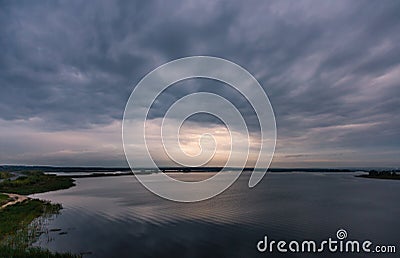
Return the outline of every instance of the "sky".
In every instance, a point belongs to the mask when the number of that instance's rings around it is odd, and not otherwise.
[[[54,165],[59,166],[127,166],[122,145],[121,129],[124,108],[135,85],[148,73],[164,63],[187,56],[204,55],[220,57],[236,63],[248,70],[260,83],[268,96],[275,114],[277,133],[276,149],[271,167],[400,167],[400,33],[400,1],[142,1],[87,1],[0,1],[0,164]],[[149,121],[157,123],[171,104],[188,93],[204,91],[222,95],[236,105],[245,118],[251,132],[259,129],[254,116],[254,112],[242,96],[223,83],[201,79],[194,79],[172,85],[154,104],[149,113]],[[190,138],[207,130],[225,135],[218,135],[223,143],[226,136],[225,127],[214,117],[198,115],[190,119],[183,140],[196,139],[183,147],[189,153],[196,148],[198,138]],[[217,153],[220,160],[210,165],[219,165],[226,155],[226,148]],[[155,153],[155,158],[162,164],[170,164],[161,153]]]

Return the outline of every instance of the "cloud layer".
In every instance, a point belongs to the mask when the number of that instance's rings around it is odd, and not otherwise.
[[[0,59],[0,163],[71,165],[126,165],[122,150],[120,123],[126,102],[135,85],[144,75],[163,63],[180,57],[196,55],[210,55],[225,58],[241,65],[255,76],[268,94],[276,115],[278,134],[277,150],[272,166],[399,166],[400,146],[400,43],[400,1],[365,2],[359,1],[336,1],[332,2],[302,1],[100,1],[95,4],[85,1],[10,1],[0,3],[0,45],[2,52]],[[150,113],[152,119],[159,119],[171,103],[182,96],[199,90],[217,93],[232,101],[245,116],[250,129],[258,129],[254,113],[241,96],[225,85],[197,80],[176,85],[160,96]],[[196,121],[201,128],[219,123],[209,117],[199,117]]]

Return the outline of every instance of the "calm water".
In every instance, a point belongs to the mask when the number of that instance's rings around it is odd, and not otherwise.
[[[48,222],[47,228],[50,233],[42,235],[36,244],[54,251],[90,252],[86,257],[271,257],[275,257],[279,253],[259,253],[256,248],[257,242],[267,235],[269,239],[280,240],[301,240],[308,239],[318,241],[329,238],[336,238],[336,231],[340,228],[347,229],[349,239],[370,240],[375,244],[396,244],[397,255],[379,255],[379,257],[398,257],[400,246],[400,208],[398,204],[400,193],[400,182],[396,181],[356,178],[354,173],[304,173],[270,173],[253,190],[247,187],[249,173],[243,174],[235,184],[222,194],[209,200],[196,203],[178,203],[162,199],[149,192],[137,182],[133,176],[128,176],[97,178],[81,178],[76,181],[77,186],[70,189],[34,195],[36,197],[63,204],[62,214]],[[197,180],[211,176],[197,173],[174,174],[174,176],[186,180]],[[316,257],[310,254],[293,254],[289,257]],[[353,254],[347,257],[366,257],[366,254]],[[334,257],[343,257],[343,254],[329,254]],[[61,229],[61,231],[51,231],[51,229]]]

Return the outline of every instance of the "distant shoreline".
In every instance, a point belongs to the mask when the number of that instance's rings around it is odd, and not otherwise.
[[[20,175],[28,171],[32,172],[33,171],[42,172],[46,174],[55,174],[60,177],[69,178],[80,178],[103,177],[126,176],[135,174],[138,175],[151,174],[160,172],[169,173],[198,173],[217,172],[221,171],[223,167],[161,167],[157,169],[147,168],[134,168],[132,173],[131,168],[127,167],[67,167],[45,166],[6,165],[0,165],[0,171],[8,172]],[[358,177],[382,179],[400,179],[396,176],[391,176],[392,173],[400,173],[399,169],[380,168],[379,171],[373,169],[363,168],[268,168],[268,172],[277,173],[284,172],[288,173],[293,172],[305,172],[336,173],[340,172],[344,173],[349,172],[363,172],[369,174],[359,175],[355,175]],[[248,168],[240,169],[242,168],[231,167],[226,169],[239,172],[244,171],[248,171],[252,172],[265,171],[261,169]]]
[[[220,169],[210,168],[170,168],[166,169],[161,168],[160,170],[144,170],[140,171],[138,170],[134,172],[131,171],[127,172],[122,172],[118,171],[114,172],[86,172],[88,174],[83,174],[84,172],[80,172],[80,174],[72,174],[75,172],[46,172],[49,174],[54,174],[60,177],[75,178],[82,178],[105,177],[125,176],[132,175],[142,175],[160,173],[206,173],[216,173],[220,171]],[[293,170],[289,169],[269,169],[268,172],[276,173],[305,172],[333,173],[344,172],[362,172],[358,170],[353,171],[349,170],[336,169],[338,170],[330,169],[305,169],[301,170],[297,169]],[[241,169],[231,169],[234,171],[241,172]],[[245,169],[242,171],[255,171],[252,169]],[[71,173],[71,175],[68,174]]]
[[[86,172],[90,173],[103,172],[131,172],[131,168],[127,167],[69,167],[47,166],[39,166],[17,165],[0,165],[0,171],[8,171],[12,172],[25,171],[39,171],[47,173],[52,172],[56,173],[59,172]],[[321,167],[311,168],[273,168],[269,167],[267,171],[274,172],[342,172],[367,172],[371,170],[366,168],[325,168]],[[164,172],[218,172],[225,167],[196,167],[162,166],[157,169]],[[154,170],[154,168],[146,167],[137,167],[132,170],[139,171],[143,170],[146,171]],[[242,170],[242,168],[232,167],[227,168],[228,169],[233,171],[237,171]],[[252,171],[255,169],[252,167],[247,167],[243,169],[246,171]]]
[[[396,180],[400,180],[400,175],[375,175],[377,176],[366,174],[362,174],[364,175],[357,175],[356,177],[368,178],[373,179],[381,179]]]

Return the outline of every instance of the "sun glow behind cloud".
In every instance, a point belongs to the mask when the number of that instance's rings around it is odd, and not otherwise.
[[[181,121],[170,121],[167,126],[163,126],[164,135],[164,145],[161,136],[161,129],[162,119],[154,119],[146,121],[146,142],[150,153],[158,166],[172,166],[179,165],[174,160],[185,162],[192,164],[201,164],[207,166],[224,166],[230,157],[233,161],[240,160],[244,156],[248,156],[247,166],[253,166],[258,156],[258,151],[260,143],[257,135],[250,135],[249,139],[246,135],[236,131],[229,132],[225,126],[219,125],[202,124],[191,122],[184,122],[180,128]],[[124,147],[131,148],[139,156],[146,150],[144,146],[133,145]],[[236,151],[232,151],[231,141],[231,137],[236,137],[236,139],[240,139],[239,146]],[[136,164],[140,167],[145,167],[151,164]],[[242,164],[233,162],[236,167]],[[250,149],[249,154],[246,146],[249,145]],[[138,124],[130,126],[141,126]],[[171,142],[171,144],[165,144],[167,142]]]

